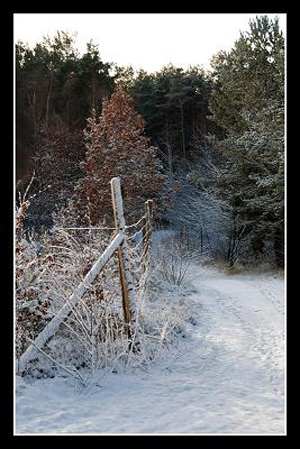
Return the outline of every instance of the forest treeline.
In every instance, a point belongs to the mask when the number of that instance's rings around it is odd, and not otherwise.
[[[93,224],[110,221],[109,180],[114,176],[121,176],[126,210],[129,217],[139,216],[146,198],[155,198],[156,221],[177,229],[202,252],[214,258],[223,258],[231,268],[238,260],[251,263],[267,260],[282,268],[284,262],[284,38],[277,19],[261,16],[249,22],[249,29],[240,33],[231,51],[222,51],[212,57],[212,70],[205,72],[199,65],[183,69],[169,65],[154,73],[119,66],[113,62],[102,62],[101,51],[92,41],[88,43],[84,54],[78,53],[74,36],[59,30],[53,39],[45,38],[33,48],[22,42],[16,42],[16,105],[17,191],[24,191],[34,173],[31,189],[33,195],[27,214],[27,227],[38,231],[51,228],[60,213],[77,223],[88,221]]]

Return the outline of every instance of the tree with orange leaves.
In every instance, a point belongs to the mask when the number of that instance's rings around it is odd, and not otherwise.
[[[163,211],[163,191],[166,184],[166,177],[162,171],[162,165],[156,154],[157,148],[151,145],[149,140],[144,134],[144,119],[134,108],[132,99],[123,86],[119,85],[109,99],[103,101],[101,116],[98,121],[94,110],[89,118],[85,134],[86,155],[85,160],[81,163],[84,174],[75,188],[74,205],[78,217],[82,220],[89,217],[91,223],[95,224],[101,221],[111,222],[113,217],[110,194],[109,181],[116,176],[120,177],[127,220],[135,220],[144,214],[144,202],[151,197],[155,199],[155,211],[159,216]]]

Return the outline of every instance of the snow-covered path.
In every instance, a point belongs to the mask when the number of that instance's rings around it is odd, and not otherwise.
[[[19,378],[16,399],[16,434],[28,433],[161,434],[285,434],[284,370],[285,366],[284,307],[284,284],[282,279],[271,277],[243,275],[228,276],[210,268],[193,282],[197,291],[187,299],[194,313],[192,322],[187,327],[191,336],[171,357],[152,367],[146,373],[111,374],[103,377],[99,391],[92,395],[77,395],[69,380],[61,378],[38,381],[29,386]]]

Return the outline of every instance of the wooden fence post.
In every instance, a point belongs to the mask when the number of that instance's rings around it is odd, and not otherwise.
[[[134,286],[130,270],[129,251],[126,239],[125,219],[123,209],[123,203],[119,178],[112,178],[111,183],[112,201],[117,234],[106,249],[93,266],[62,308],[40,333],[35,340],[22,355],[17,363],[17,372],[21,374],[25,370],[28,363],[32,360],[36,358],[37,350],[41,350],[49,338],[51,338],[60,325],[81,299],[96,277],[104,267],[115,251],[117,251],[122,291],[123,306],[127,331],[129,339],[131,339],[131,334],[132,312],[131,306],[134,295]],[[150,204],[148,207],[148,216],[147,227],[151,223],[152,209]],[[149,238],[150,227],[147,236]]]
[[[120,179],[116,177],[110,181],[114,216],[117,232],[124,234],[124,239],[117,251],[121,286],[122,292],[122,301],[128,337],[131,338],[132,303],[132,298],[134,294],[134,286],[130,270],[129,255],[128,245],[127,244],[125,230],[125,221],[123,207],[123,202],[121,192]]]

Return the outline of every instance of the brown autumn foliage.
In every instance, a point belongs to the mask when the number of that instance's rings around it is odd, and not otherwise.
[[[156,154],[157,148],[151,145],[149,140],[144,134],[144,119],[134,108],[132,99],[123,86],[119,85],[110,98],[103,101],[102,113],[98,121],[94,111],[88,121],[88,125],[85,131],[86,145],[86,156],[85,161],[81,163],[84,175],[76,186],[74,198],[74,207],[81,222],[88,216],[93,225],[100,221],[110,223],[113,217],[110,193],[110,179],[116,176],[120,177],[121,181],[126,218],[130,221],[140,218],[144,212],[144,203],[147,199],[154,198],[155,212],[158,217],[163,211],[163,193],[166,182],[166,177],[162,172],[162,166]]]
[[[82,131],[78,130],[72,130],[58,119],[47,126],[41,127],[37,138],[35,154],[31,157],[28,173],[28,177],[18,184],[18,190],[24,191],[29,180],[29,174],[35,173],[35,178],[31,188],[31,192],[36,195],[29,208],[27,218],[35,229],[45,226],[48,228],[52,226],[53,222],[52,214],[67,206],[69,201],[72,196],[75,184],[78,180],[81,174],[79,163],[84,156],[84,147],[82,141]]]

